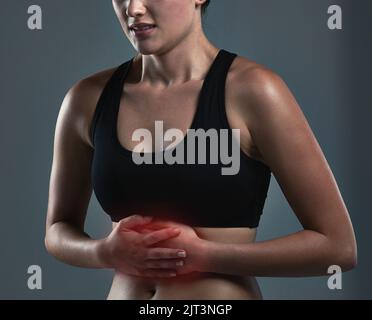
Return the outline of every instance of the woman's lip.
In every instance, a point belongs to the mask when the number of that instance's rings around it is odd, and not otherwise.
[[[142,29],[137,30],[135,29],[131,29],[131,32],[138,38],[143,38],[149,36],[156,28],[156,26],[154,25],[152,25],[151,28],[145,29],[140,30]]]

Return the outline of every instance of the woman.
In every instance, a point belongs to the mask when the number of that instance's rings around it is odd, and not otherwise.
[[[349,215],[329,166],[297,102],[281,78],[272,71],[248,59],[217,48],[206,38],[202,26],[202,14],[210,2],[203,0],[113,0],[113,6],[126,35],[139,54],[120,66],[98,73],[80,81],[70,89],[63,102],[56,126],[54,157],[51,175],[45,243],[49,252],[65,263],[87,268],[114,268],[115,275],[108,299],[262,299],[255,276],[307,276],[326,275],[329,265],[339,265],[344,272],[356,266],[356,243]],[[281,238],[255,243],[256,232],[269,185],[271,171],[275,176],[304,230]],[[191,141],[190,129],[216,129],[216,134],[209,141],[208,147],[218,138],[222,141],[224,128],[233,133],[227,147],[221,143],[218,162],[166,162],[175,150],[187,152],[177,159],[185,160],[197,153],[182,143]],[[105,239],[93,240],[84,231],[84,223],[92,187],[102,207],[113,221],[113,230]],[[239,171],[227,175],[220,174],[225,163],[221,153],[226,148],[234,153],[234,142],[238,142]],[[172,135],[153,140],[143,139],[153,136],[161,120],[162,129],[180,129],[183,135],[173,131]],[[198,149],[198,156],[216,160],[214,151],[207,149]],[[134,163],[135,156],[164,162],[145,164]]]

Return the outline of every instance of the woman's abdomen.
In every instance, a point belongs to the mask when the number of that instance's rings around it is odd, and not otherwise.
[[[152,280],[117,273],[114,278],[113,284],[107,299],[122,300],[201,300],[245,300],[262,299],[262,295],[255,277],[246,277],[208,273],[196,273],[179,276],[175,278]]]
[[[194,272],[189,274],[179,275],[173,278],[160,278],[154,279],[134,276],[117,272],[114,277],[111,289],[107,299],[132,300],[144,299],[161,300],[170,300],[174,299],[191,300],[199,300],[208,299],[210,300],[263,299],[256,278],[206,272]],[[200,238],[212,241],[230,243],[250,243],[255,241],[256,233],[256,229],[242,228],[207,228],[195,227],[194,229]]]

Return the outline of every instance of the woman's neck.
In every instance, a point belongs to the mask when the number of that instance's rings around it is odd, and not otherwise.
[[[190,80],[203,79],[205,76],[213,60],[218,52],[218,48],[210,43],[203,33],[200,33],[190,37],[170,50],[160,55],[139,55],[138,62],[141,67],[141,81],[151,83],[151,85],[157,85],[166,87],[172,85],[183,83]]]

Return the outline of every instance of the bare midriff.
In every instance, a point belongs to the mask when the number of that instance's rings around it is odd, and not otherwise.
[[[255,278],[250,276],[243,276],[205,272],[195,272],[177,276],[173,278],[153,278],[132,276],[121,272],[116,272],[114,276],[113,282],[107,299],[122,300],[141,300],[145,299],[154,300],[228,300],[245,300],[262,299],[261,291]],[[244,228],[216,228],[194,227],[194,229],[200,238],[215,242],[232,243],[240,244],[254,242],[256,237],[256,229]]]

